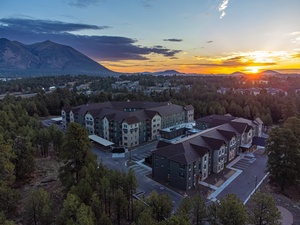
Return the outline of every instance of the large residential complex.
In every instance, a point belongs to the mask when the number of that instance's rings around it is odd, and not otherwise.
[[[252,146],[252,140],[254,136],[261,136],[263,122],[258,118],[253,121],[241,118],[236,118],[229,115],[221,116],[213,115],[196,120],[196,127],[202,130],[202,132],[186,137],[173,143],[166,141],[158,143],[157,150],[152,152],[152,176],[157,179],[167,182],[172,186],[176,187],[183,190],[187,190],[195,187],[198,182],[207,178],[210,173],[218,173],[223,170],[227,163],[233,160],[239,152],[251,150]]]
[[[194,120],[194,108],[190,105],[185,107],[165,102],[161,103],[153,102],[105,102],[101,103],[98,103],[82,105],[75,107],[64,107],[61,112],[64,127],[67,127],[69,122],[76,122],[87,128],[90,135],[96,135],[115,143],[117,145],[122,146],[133,147],[145,142],[157,139],[160,130],[172,126],[195,121]]]

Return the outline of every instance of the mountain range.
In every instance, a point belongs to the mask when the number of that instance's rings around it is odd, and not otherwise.
[[[276,71],[270,70],[266,70],[261,72],[260,72],[256,74],[254,74],[255,75],[264,76],[275,76],[280,75],[282,74]],[[241,72],[237,71],[239,72],[235,72],[230,75],[237,76],[245,76],[248,74]],[[251,73],[252,76],[253,74]]]
[[[148,74],[156,76],[160,75],[165,76],[180,75],[182,75],[186,73],[182,73],[175,70],[165,70],[165,71],[149,72],[142,72],[137,74]]]
[[[63,75],[68,74],[73,75],[84,74],[89,75],[110,76],[117,75],[117,73],[110,70],[98,63],[71,47],[52,42],[48,40],[43,42],[29,45],[26,45],[16,41],[11,41],[2,37],[0,40],[0,75],[15,75],[19,76],[40,75]]]

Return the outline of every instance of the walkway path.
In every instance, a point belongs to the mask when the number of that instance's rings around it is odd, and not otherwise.
[[[220,194],[220,192],[224,190],[234,179],[242,173],[242,171],[238,169],[233,168],[232,165],[233,165],[239,161],[239,160],[243,158],[243,156],[239,156],[229,164],[226,167],[232,170],[236,171],[233,175],[226,180],[222,185],[218,187],[207,183],[202,181],[198,182],[202,185],[210,188],[216,190],[213,193],[208,196],[208,199],[215,201],[216,200],[216,196]]]
[[[285,208],[280,206],[277,206],[277,207],[280,212],[282,216],[282,225],[292,225],[293,223],[293,216],[291,212]]]

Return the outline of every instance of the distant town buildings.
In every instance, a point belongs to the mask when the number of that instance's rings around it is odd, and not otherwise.
[[[242,88],[234,89],[223,87],[222,87],[217,90],[218,93],[223,94],[227,93],[229,91],[233,91],[231,92],[245,94],[247,93],[255,95],[255,96],[260,94],[264,91],[269,94],[273,95],[277,94],[282,93],[285,95],[287,95],[287,92],[281,89],[275,88]]]
[[[76,122],[87,128],[90,135],[96,135],[112,142],[120,146],[133,147],[145,142],[157,139],[160,130],[169,127],[194,121],[194,108],[190,105],[185,107],[165,102],[160,103],[154,102],[126,102],[107,102],[83,105],[75,107],[68,106],[63,108],[61,112],[63,126],[66,128],[70,122]]]

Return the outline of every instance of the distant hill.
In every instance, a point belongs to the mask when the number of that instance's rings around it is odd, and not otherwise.
[[[175,70],[166,70],[164,71],[160,71],[152,73],[154,75],[167,75],[165,76],[180,74],[185,74],[180,72],[179,72]]]
[[[237,72],[232,73],[231,75],[234,76],[242,76],[247,75],[245,73],[237,71]]]
[[[110,70],[69,46],[58,44],[50,41],[46,41],[30,45],[25,45],[19,42],[13,41],[3,38],[0,41],[0,75],[16,75],[20,76],[33,75],[60,75],[69,74],[74,75],[81,74],[105,76],[112,75],[116,75],[118,74]]]
[[[264,71],[260,73],[259,74],[259,75],[266,76],[274,76],[281,75],[279,72],[271,70],[268,70]]]

